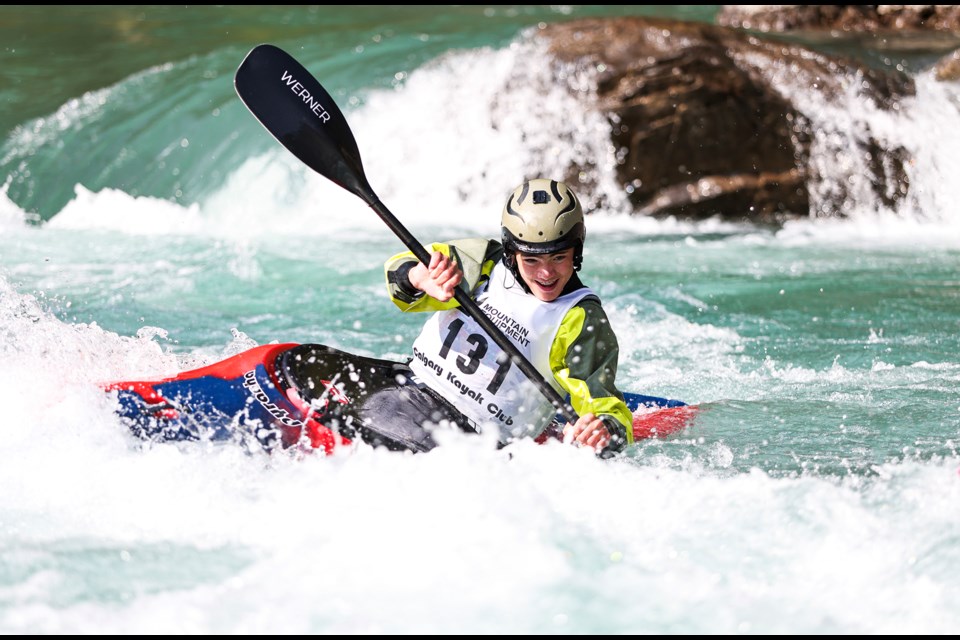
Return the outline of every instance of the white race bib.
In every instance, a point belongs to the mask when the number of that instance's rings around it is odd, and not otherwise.
[[[522,436],[536,436],[547,426],[557,411],[553,405],[473,319],[459,308],[433,313],[414,343],[411,367],[420,380],[449,400],[481,429],[494,425],[500,430],[502,443]],[[550,366],[550,350],[561,323],[569,310],[592,292],[587,286],[547,303],[526,292],[507,268],[499,263],[494,268],[486,288],[476,296],[477,305],[516,346],[551,386],[561,393]]]

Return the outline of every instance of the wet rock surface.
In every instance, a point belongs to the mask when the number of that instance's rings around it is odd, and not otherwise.
[[[839,100],[854,88],[881,109],[892,109],[915,89],[907,74],[873,69],[855,61],[825,55],[799,45],[767,40],[744,31],[710,24],[643,18],[589,19],[547,25],[538,31],[556,60],[595,76],[597,105],[612,123],[612,140],[619,153],[618,176],[637,213],[656,216],[748,218],[757,221],[775,221],[791,215],[844,216],[843,204],[848,199],[841,186],[811,207],[810,184],[821,179],[809,162],[811,138],[817,123],[791,100],[782,83],[800,85],[825,105]],[[903,148],[887,148],[869,137],[861,143],[876,194],[892,202],[908,191],[903,165],[910,160]]]

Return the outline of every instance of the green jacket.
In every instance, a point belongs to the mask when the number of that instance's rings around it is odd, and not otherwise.
[[[591,296],[579,302],[565,315],[550,351],[550,362],[556,381],[569,395],[571,404],[578,415],[593,413],[602,418],[613,437],[612,449],[619,449],[633,441],[632,415],[615,383],[619,351],[618,342],[599,300]],[[495,240],[465,239],[442,243],[435,243],[427,247],[428,252],[438,251],[454,259],[465,276],[458,287],[471,294],[486,280],[503,253],[502,245]],[[411,286],[408,277],[409,269],[418,263],[412,252],[404,252],[390,258],[385,264],[388,291],[395,305],[404,312],[448,310],[460,305],[455,299],[442,303]],[[564,294],[583,286],[575,273]],[[577,357],[567,357],[574,352]]]

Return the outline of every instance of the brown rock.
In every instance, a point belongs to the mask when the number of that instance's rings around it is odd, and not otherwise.
[[[940,59],[934,67],[934,71],[936,79],[942,81],[957,81],[960,77],[960,49],[958,49]]]
[[[956,5],[724,5],[716,16],[717,25],[763,31],[780,31],[818,29],[848,31],[873,31],[893,29],[900,30],[935,30],[960,32],[960,8]]]
[[[888,107],[912,92],[912,85],[904,74],[888,74],[851,62],[823,55],[797,45],[767,41],[745,32],[707,24],[642,18],[588,19],[546,25],[539,32],[558,61],[596,72],[598,104],[613,124],[613,140],[622,158],[617,174],[638,212],[654,215],[700,218],[716,215],[772,221],[786,214],[842,215],[847,194],[840,188],[817,212],[811,212],[810,182],[818,178],[808,164],[812,123],[772,82],[771,76],[783,73],[794,82],[803,83],[828,103],[846,90],[842,79],[853,78],[878,105]],[[869,140],[862,151],[870,156],[875,192],[895,198],[907,191],[903,163],[907,159],[902,149],[886,150]]]

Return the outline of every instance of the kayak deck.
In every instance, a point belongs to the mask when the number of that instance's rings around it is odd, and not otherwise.
[[[370,419],[351,403],[385,385],[403,386],[407,382],[397,373],[402,364],[344,353],[323,345],[286,343],[258,346],[216,363],[158,380],[114,382],[104,386],[106,390],[117,393],[119,415],[138,438],[157,441],[216,441],[254,438],[265,450],[301,445],[331,453],[338,445],[348,444],[359,435],[369,442],[372,436],[364,427]],[[634,441],[667,436],[690,426],[698,409],[679,400],[624,392],[625,401],[633,413]],[[377,442],[397,449],[426,450],[433,446],[428,434],[420,433],[427,409],[404,416],[411,425],[405,431],[381,437]],[[444,411],[444,401],[422,395],[414,399],[413,406],[424,404],[436,415],[436,410]],[[444,413],[444,418],[456,421],[452,413]]]

